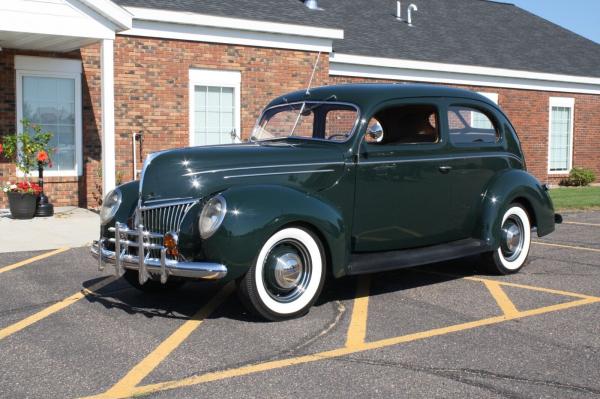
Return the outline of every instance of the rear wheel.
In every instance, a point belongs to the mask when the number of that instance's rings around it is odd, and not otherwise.
[[[143,285],[139,283],[138,272],[134,270],[125,269],[123,276],[124,280],[128,282],[131,286],[143,292],[150,293],[165,292],[172,291],[181,287],[185,282],[185,280],[175,278],[171,277],[167,283],[163,284],[159,281],[154,280],[150,279]]]
[[[268,320],[273,321],[289,319],[306,314],[318,297],[322,289],[325,278],[325,256],[319,239],[309,231],[298,227],[289,227],[278,231],[267,240],[261,249],[255,263],[239,283],[239,292],[243,302],[251,311]]]
[[[488,269],[492,272],[505,275],[516,273],[525,265],[529,252],[531,241],[531,226],[529,216],[526,211],[521,205],[513,203],[508,207],[503,216],[501,224],[500,239],[500,245],[497,250],[484,255],[484,262]]]

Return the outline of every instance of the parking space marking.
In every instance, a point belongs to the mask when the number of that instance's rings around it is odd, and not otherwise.
[[[453,325],[371,342],[364,342],[364,335],[366,331],[368,300],[369,279],[363,279],[359,280],[348,336],[352,330],[353,340],[348,339],[345,347],[311,354],[254,364],[191,376],[181,379],[145,385],[138,385],[125,392],[113,392],[119,394],[108,396],[110,391],[92,398],[110,398],[115,399],[146,395],[157,392],[192,386],[204,383],[211,382],[309,363],[387,347],[481,327],[493,325],[512,320],[519,319],[596,303],[600,303],[600,297],[591,296],[577,293],[474,277],[465,277],[466,280],[484,283],[488,288],[493,287],[490,291],[503,310],[503,315]],[[501,285],[580,298],[572,301],[519,312],[514,306],[510,307],[506,301],[512,303],[505,292],[501,289]]]
[[[502,288],[499,282],[490,280],[483,281],[483,283],[490,292],[505,316],[510,317],[515,315],[519,313],[519,312],[513,303],[509,298]]]
[[[73,304],[83,298],[90,295],[96,295],[96,291],[109,284],[116,279],[109,277],[87,288],[84,288],[76,293],[22,320],[0,330],[0,340],[5,338],[28,327],[33,324]]]
[[[574,246],[562,244],[547,243],[545,242],[533,241],[530,243],[535,244],[549,246],[555,247],[572,249],[589,251],[596,252],[600,252],[600,249],[587,247]]]
[[[0,268],[0,274],[10,271],[15,269],[32,263],[55,255],[66,251],[70,249],[69,247],[64,247],[44,253],[27,259],[7,266]]]
[[[148,375],[170,354],[184,342],[202,323],[212,313],[229,297],[234,290],[235,286],[234,282],[231,282],[226,285],[207,303],[157,347],[139,363],[133,368],[118,382],[104,393],[92,397],[102,398],[128,397],[132,395],[132,390]]]
[[[187,387],[204,383],[217,381],[251,374],[334,358],[361,352],[383,348],[395,345],[477,328],[497,324],[508,321],[576,307],[599,302],[600,298],[591,297],[584,299],[520,312],[509,317],[505,316],[497,316],[425,331],[366,343],[358,346],[341,348],[312,354],[272,361],[198,375],[176,380],[136,387],[129,395],[138,396],[179,388]],[[121,396],[112,399],[126,398],[128,396]]]
[[[594,223],[581,222],[563,221],[562,224],[580,225],[585,226],[589,226],[600,227],[600,224]]]
[[[368,307],[370,283],[370,275],[360,276],[357,284],[356,295],[353,304],[353,310],[347,334],[346,347],[355,347],[364,344],[366,335],[368,312]]]

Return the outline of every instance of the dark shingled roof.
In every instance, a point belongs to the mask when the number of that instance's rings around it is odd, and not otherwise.
[[[513,5],[483,0],[402,0],[402,10],[405,19],[408,3],[415,3],[419,10],[413,14],[413,28],[395,19],[396,2],[392,0],[319,0],[320,11],[309,10],[298,0],[242,0],[230,1],[220,0],[114,0],[121,5],[194,12],[215,15],[343,29],[346,38],[334,41],[334,51],[339,53],[368,56],[480,66],[582,76],[600,77],[600,45]]]

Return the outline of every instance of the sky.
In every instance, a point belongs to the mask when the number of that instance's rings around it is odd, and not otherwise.
[[[600,0],[570,0],[566,1],[562,0],[500,0],[503,2],[512,3],[528,11],[538,15],[600,44]]]

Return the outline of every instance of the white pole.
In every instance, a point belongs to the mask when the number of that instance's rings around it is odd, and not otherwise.
[[[103,39],[101,43],[101,87],[102,143],[102,163],[103,195],[105,195],[116,186],[115,135],[114,98],[114,40],[108,39]]]
[[[402,20],[401,13],[401,1],[397,1],[397,6],[396,19],[400,21]]]

